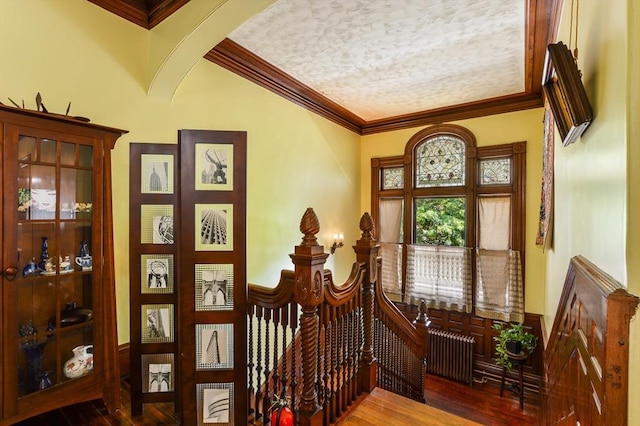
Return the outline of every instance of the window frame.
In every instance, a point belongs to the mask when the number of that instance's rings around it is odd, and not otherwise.
[[[496,145],[477,147],[475,137],[472,132],[462,126],[451,124],[439,124],[421,130],[411,137],[405,145],[405,151],[403,155],[375,158],[371,159],[371,214],[375,224],[379,224],[380,215],[379,210],[380,201],[386,199],[403,199],[403,230],[401,243],[403,247],[402,272],[402,289],[403,299],[406,292],[407,254],[406,245],[414,243],[416,231],[414,225],[415,212],[414,203],[415,198],[464,196],[467,201],[467,210],[465,216],[465,247],[478,248],[478,239],[479,201],[480,197],[502,196],[508,195],[511,199],[511,222],[510,243],[511,249],[519,251],[522,262],[523,286],[524,292],[525,260],[525,231],[526,141],[522,141]],[[441,135],[449,135],[459,138],[465,142],[465,186],[436,186],[425,188],[416,188],[416,148],[427,139]],[[494,158],[511,158],[511,184],[481,184],[479,161]],[[383,169],[403,167],[404,173],[404,188],[383,189]],[[477,286],[475,249],[472,259],[473,306],[475,311],[476,284]],[[377,227],[373,235],[378,238]]]

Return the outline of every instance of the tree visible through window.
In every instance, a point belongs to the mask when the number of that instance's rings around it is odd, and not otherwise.
[[[524,245],[524,174],[526,142],[484,147],[477,147],[474,135],[463,127],[452,125],[438,125],[420,131],[407,142],[404,155],[372,159],[372,215],[377,225],[382,257],[382,278],[385,291],[395,293],[405,301],[425,300],[430,307],[476,313],[485,317],[506,320],[521,320],[523,313],[522,264]]]

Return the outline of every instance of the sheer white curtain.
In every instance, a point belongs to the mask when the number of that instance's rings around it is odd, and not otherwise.
[[[395,294],[401,297],[402,293],[402,244],[380,243],[380,255],[382,259],[381,272],[381,281],[382,287],[385,293]]]
[[[407,248],[407,281],[406,286],[407,296],[411,302],[416,302],[422,299],[430,307],[470,313],[472,309],[472,298],[471,249],[465,247],[410,245]]]
[[[510,249],[510,235],[511,201],[510,197],[481,197],[479,201],[479,246],[476,251],[477,282],[476,289],[476,315],[487,318],[517,322],[522,322],[524,318],[523,289],[520,253]]]
[[[393,294],[402,295],[402,244],[400,244],[401,232],[403,199],[387,199],[380,201],[380,222],[378,239],[380,243],[380,255],[382,259],[381,283],[384,291]]]
[[[379,211],[380,223],[378,227],[379,232],[378,241],[384,243],[400,243],[401,230],[403,206],[403,199],[385,199],[379,201]]]

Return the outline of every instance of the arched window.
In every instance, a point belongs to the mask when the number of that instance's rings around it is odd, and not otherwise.
[[[524,249],[524,181],[526,142],[482,147],[477,147],[474,135],[464,127],[453,125],[436,125],[420,131],[408,141],[403,156],[372,159],[372,215],[378,228],[377,237],[381,244],[383,263],[382,283],[387,292],[407,302],[425,300],[430,307],[470,313],[489,318],[516,321],[523,321],[523,290],[521,261]]]

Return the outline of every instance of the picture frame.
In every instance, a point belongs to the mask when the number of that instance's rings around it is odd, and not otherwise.
[[[175,372],[174,363],[174,354],[170,353],[162,354],[150,354],[142,355],[142,375],[141,380],[143,393],[149,393],[172,392],[175,390],[174,383],[174,376]]]
[[[174,244],[174,240],[173,205],[167,205],[143,204],[141,207],[141,221],[140,228],[142,244]]]
[[[141,305],[141,343],[161,343],[174,341],[174,306],[171,304],[155,304],[151,305]]]
[[[195,143],[195,190],[204,190],[229,191],[233,190],[233,144],[202,143]]]
[[[233,324],[196,324],[196,371],[230,369],[234,369],[233,344]]]
[[[233,204],[195,204],[195,251],[233,251]]]
[[[197,410],[198,425],[216,424],[217,425],[234,425],[234,383],[198,383],[196,386]]]
[[[553,225],[554,169],[554,146],[555,142],[554,129],[554,118],[548,103],[545,103],[543,146],[543,163],[541,193],[541,197],[538,222],[538,229],[536,235],[536,245],[541,246],[543,252],[551,248],[552,242]]]
[[[173,194],[174,190],[174,159],[173,155],[150,154],[141,154],[141,193],[146,194]]]
[[[233,264],[195,264],[195,311],[202,311],[232,310],[234,303],[234,287]]]
[[[548,45],[544,63],[542,88],[550,107],[564,147],[576,141],[584,132],[590,124],[593,118],[592,110],[584,87],[581,80],[580,72],[571,52],[563,42]]]
[[[174,259],[172,254],[144,254],[140,256],[141,262],[141,284],[140,288],[142,294],[169,294],[174,292]]]

